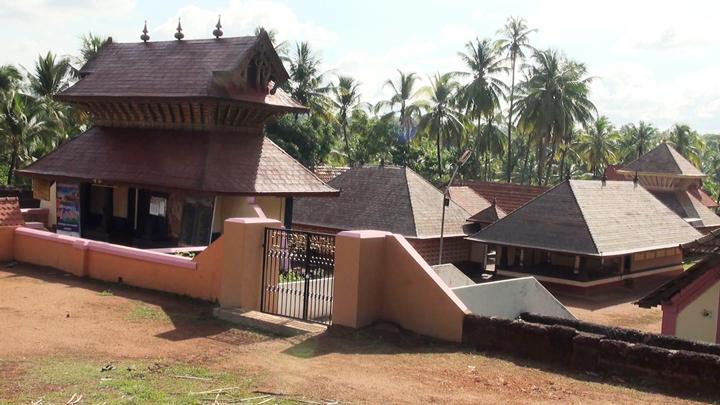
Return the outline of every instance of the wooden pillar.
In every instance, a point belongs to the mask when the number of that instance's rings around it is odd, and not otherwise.
[[[580,266],[580,256],[576,255],[575,258],[574,266],[573,271],[574,274],[579,274]]]
[[[520,254],[519,263],[520,267],[524,267],[524,250],[522,247],[520,250]]]

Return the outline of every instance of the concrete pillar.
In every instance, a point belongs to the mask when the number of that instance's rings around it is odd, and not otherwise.
[[[579,274],[580,262],[580,256],[576,255],[575,258],[573,272],[575,274]]]
[[[250,310],[260,310],[261,306],[260,302],[262,282],[263,248],[265,228],[280,228],[280,221],[266,218],[231,218],[224,221],[223,236],[223,256],[220,287],[219,303],[223,307],[239,307]]]
[[[336,235],[333,310],[333,324],[357,328],[367,325],[376,320],[381,313],[383,306],[383,272],[385,260],[385,244],[387,233],[378,231],[344,231]]]

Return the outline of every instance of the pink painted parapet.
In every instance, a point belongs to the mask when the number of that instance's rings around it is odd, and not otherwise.
[[[219,240],[193,259],[134,248],[62,235],[40,230],[19,227],[14,232],[13,251],[15,260],[28,263],[56,268],[80,276],[86,276],[97,279],[116,282],[121,281],[129,285],[186,295],[191,297],[209,300],[216,300],[219,294],[220,262],[219,254],[223,244]]]
[[[673,296],[669,301],[662,303],[662,311],[663,315],[662,322],[661,333],[667,335],[677,336],[678,332],[677,327],[677,319],[682,310],[697,299],[701,295],[711,286],[720,279],[720,268],[715,268],[706,272]],[[720,317],[717,322],[716,343],[720,343]],[[720,302],[719,300],[717,310],[720,315]]]
[[[378,231],[346,231],[338,234],[336,240],[336,262],[334,280],[333,323],[351,327],[361,327],[378,320],[390,321],[418,333],[450,341],[461,341],[464,316],[470,312],[403,236]]]

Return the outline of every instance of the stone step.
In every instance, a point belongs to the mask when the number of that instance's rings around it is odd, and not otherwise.
[[[285,317],[253,310],[248,310],[236,307],[229,307],[225,308],[219,307],[213,311],[215,317],[238,325],[281,336],[294,336],[308,334],[317,334],[326,331],[327,327],[326,325],[319,324]]]

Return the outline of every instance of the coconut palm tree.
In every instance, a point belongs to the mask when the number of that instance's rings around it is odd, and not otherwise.
[[[313,52],[308,42],[300,42],[296,44],[294,52],[288,59],[290,79],[289,84],[290,95],[302,104],[308,106],[312,112],[320,115],[325,118],[329,118],[328,114],[330,105],[326,95],[329,90],[327,86],[323,85],[324,79],[324,75],[320,70],[321,59]]]
[[[0,65],[0,92],[8,91],[18,86],[22,78],[20,73],[14,66],[10,65]]]
[[[584,65],[568,60],[555,50],[535,51],[533,57],[534,63],[530,68],[529,76],[520,86],[521,94],[517,107],[520,118],[523,122],[532,126],[537,134],[537,173],[539,181],[544,178],[543,182],[546,184],[552,171],[552,166],[557,150],[561,150],[560,176],[562,177],[567,149],[566,147],[572,140],[572,129],[577,124],[583,125],[589,122],[596,113],[596,108],[588,97],[591,78],[586,76],[586,69]],[[546,148],[549,144],[550,152],[546,170]]]
[[[347,76],[338,76],[338,83],[333,85],[330,90],[331,96],[331,100],[337,110],[337,119],[342,131],[345,147],[346,159],[352,164],[352,159],[347,131],[348,123],[348,119],[353,110],[360,104],[360,100],[359,83],[354,78]]]
[[[35,64],[34,70],[30,73],[28,78],[30,83],[29,89],[36,97],[51,97],[57,94],[69,86],[72,72],[72,67],[68,58],[59,58],[50,51],[44,56],[39,56]]]
[[[668,137],[667,141],[682,155],[690,161],[697,167],[701,167],[701,158],[704,147],[702,140],[699,135],[686,124],[675,124],[668,132]]]
[[[623,135],[621,142],[622,148],[624,151],[624,160],[629,161],[638,158],[648,150],[653,140],[657,134],[657,129],[650,124],[640,120],[639,125],[629,124],[623,127],[621,131]]]
[[[442,182],[443,174],[441,150],[444,141],[453,141],[459,146],[462,142],[462,137],[464,130],[461,114],[453,107],[454,98],[458,95],[459,85],[455,80],[453,73],[438,74],[430,79],[430,86],[426,86],[421,90],[429,100],[425,114],[420,117],[419,130],[421,134],[434,138],[436,145],[438,168],[438,179]]]
[[[591,123],[579,137],[577,148],[578,153],[587,165],[594,178],[599,178],[602,174],[608,164],[615,163],[617,155],[619,136],[606,116],[601,116]]]
[[[103,46],[109,42],[109,38],[96,35],[91,32],[90,31],[87,35],[83,35],[81,39],[82,43],[80,52],[80,56],[77,61],[81,67],[84,65],[95,57]]]
[[[8,185],[13,183],[14,170],[24,162],[31,158],[36,148],[42,144],[47,144],[52,134],[47,127],[31,97],[23,94],[16,90],[10,90],[4,94],[0,108],[0,143],[6,152],[7,168],[6,180]]]
[[[391,79],[386,80],[383,87],[390,87],[393,93],[389,100],[385,100],[378,102],[375,106],[375,110],[378,111],[384,108],[389,108],[390,112],[385,115],[391,115],[398,114],[398,118],[402,133],[403,140],[408,141],[412,136],[412,132],[415,126],[415,118],[419,116],[421,112],[422,102],[418,100],[418,91],[416,87],[419,78],[415,72],[406,73],[398,69],[399,78],[395,82]]]
[[[510,17],[503,28],[497,32],[501,37],[496,43],[501,53],[505,54],[506,58],[510,61],[511,69],[511,78],[507,124],[508,149],[507,154],[507,166],[506,181],[510,183],[513,166],[512,151],[512,134],[515,88],[516,62],[525,58],[525,52],[534,50],[529,43],[530,34],[537,31],[536,29],[529,29],[526,22],[523,18]]]

